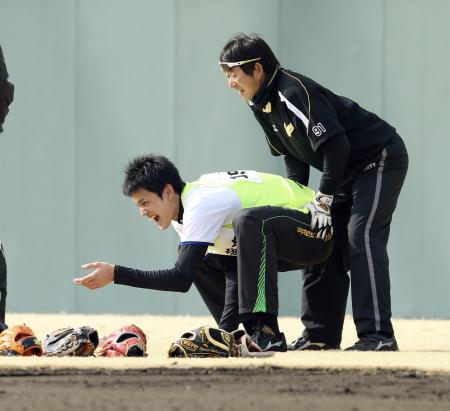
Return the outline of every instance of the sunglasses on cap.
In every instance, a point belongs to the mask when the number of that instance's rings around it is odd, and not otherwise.
[[[222,62],[222,61],[218,63],[222,71],[226,72],[230,71],[233,67],[240,66],[248,63],[253,62],[260,60],[261,60],[261,57],[257,57],[259,58],[254,58],[252,59],[235,62]]]

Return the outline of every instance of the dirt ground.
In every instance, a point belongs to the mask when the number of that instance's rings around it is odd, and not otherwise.
[[[0,409],[12,411],[107,410],[198,410],[226,410],[230,409],[249,410],[362,410],[450,410],[450,378],[449,374],[433,375],[421,372],[394,370],[380,370],[364,371],[320,369],[288,369],[272,367],[261,369],[197,369],[193,372],[187,369],[155,369],[124,371],[99,369],[86,371],[62,370],[51,372],[43,370],[31,372],[20,370],[5,375],[0,369]]]
[[[211,322],[208,317],[123,316],[15,314],[8,317],[9,325],[26,322],[40,339],[56,328],[86,324],[98,329],[100,335],[105,335],[124,324],[135,323],[143,328],[149,339],[148,358],[98,358],[0,357],[0,411],[107,410],[230,410],[339,410],[450,410],[450,320],[393,320],[401,350],[397,353],[358,353],[341,351],[325,352],[296,352],[280,353],[268,359],[172,359],[167,357],[167,351],[172,341],[184,331]],[[299,334],[299,321],[294,318],[280,318],[280,324],[289,341]],[[354,325],[347,318],[343,338],[343,348],[355,341]]]

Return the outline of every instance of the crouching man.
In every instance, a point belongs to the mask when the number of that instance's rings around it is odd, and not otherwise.
[[[332,246],[330,227],[311,230],[311,217],[307,208],[315,195],[313,190],[286,178],[254,171],[230,171],[202,175],[198,181],[186,183],[182,180],[176,167],[166,157],[151,155],[134,158],[126,167],[123,193],[132,199],[139,209],[142,216],[154,221],[163,231],[172,225],[181,238],[178,257],[173,268],[164,270],[141,270],[103,262],[84,263],[83,268],[94,271],[84,277],[73,279],[74,283],[93,289],[100,288],[110,283],[166,291],[186,292],[194,284],[220,328],[232,332],[242,323],[252,338],[263,350],[287,351],[286,339],[278,326],[278,290],[277,283],[278,271],[296,270],[322,262],[329,256]]]

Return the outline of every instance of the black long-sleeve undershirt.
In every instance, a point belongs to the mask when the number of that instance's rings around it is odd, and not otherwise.
[[[350,152],[350,144],[346,135],[342,133],[333,136],[323,143],[320,148],[323,152],[323,158],[324,156],[322,175],[319,187],[319,191],[325,194],[334,195],[337,191],[342,180]]]
[[[322,152],[323,157],[322,170],[322,175],[319,187],[319,191],[323,193],[332,195],[336,193],[342,181],[350,152],[350,144],[346,135],[342,133],[340,133],[333,136],[321,144],[318,151]],[[284,159],[285,161],[286,174],[288,178],[304,185],[308,185],[309,179],[309,164],[290,154],[286,154]]]
[[[303,185],[307,186],[309,182],[310,168],[308,164],[297,158],[291,155],[285,155],[285,161],[286,177]]]
[[[114,283],[136,287],[165,291],[183,292],[187,292],[190,288],[194,280],[196,271],[204,259],[208,246],[204,244],[190,244],[188,245],[180,245],[177,261],[172,269],[152,270],[147,271],[116,265],[114,271]]]

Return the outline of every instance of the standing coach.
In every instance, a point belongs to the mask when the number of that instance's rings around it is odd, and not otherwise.
[[[7,81],[8,75],[4,59],[2,50],[0,45],[0,134],[3,130],[3,124],[8,111],[8,107],[13,100],[14,88],[12,84]],[[4,329],[6,304],[7,282],[7,269],[2,244],[0,239],[0,332]]]
[[[282,68],[270,47],[259,35],[239,33],[233,36],[222,49],[219,63],[227,78],[229,87],[237,91],[247,103],[266,134],[266,140],[273,155],[284,157],[288,177],[304,185],[308,185],[310,165],[322,172],[318,193],[310,205],[312,226],[334,231],[334,250],[327,263],[305,269],[302,302],[302,321],[305,328],[303,334],[289,345],[290,350],[313,350],[334,349],[340,346],[349,285],[347,271],[351,272],[352,307],[359,340],[347,350],[368,351],[398,351],[391,320],[390,280],[387,247],[391,221],[408,167],[408,155],[404,144],[394,127],[348,98],[339,96],[305,76]]]

